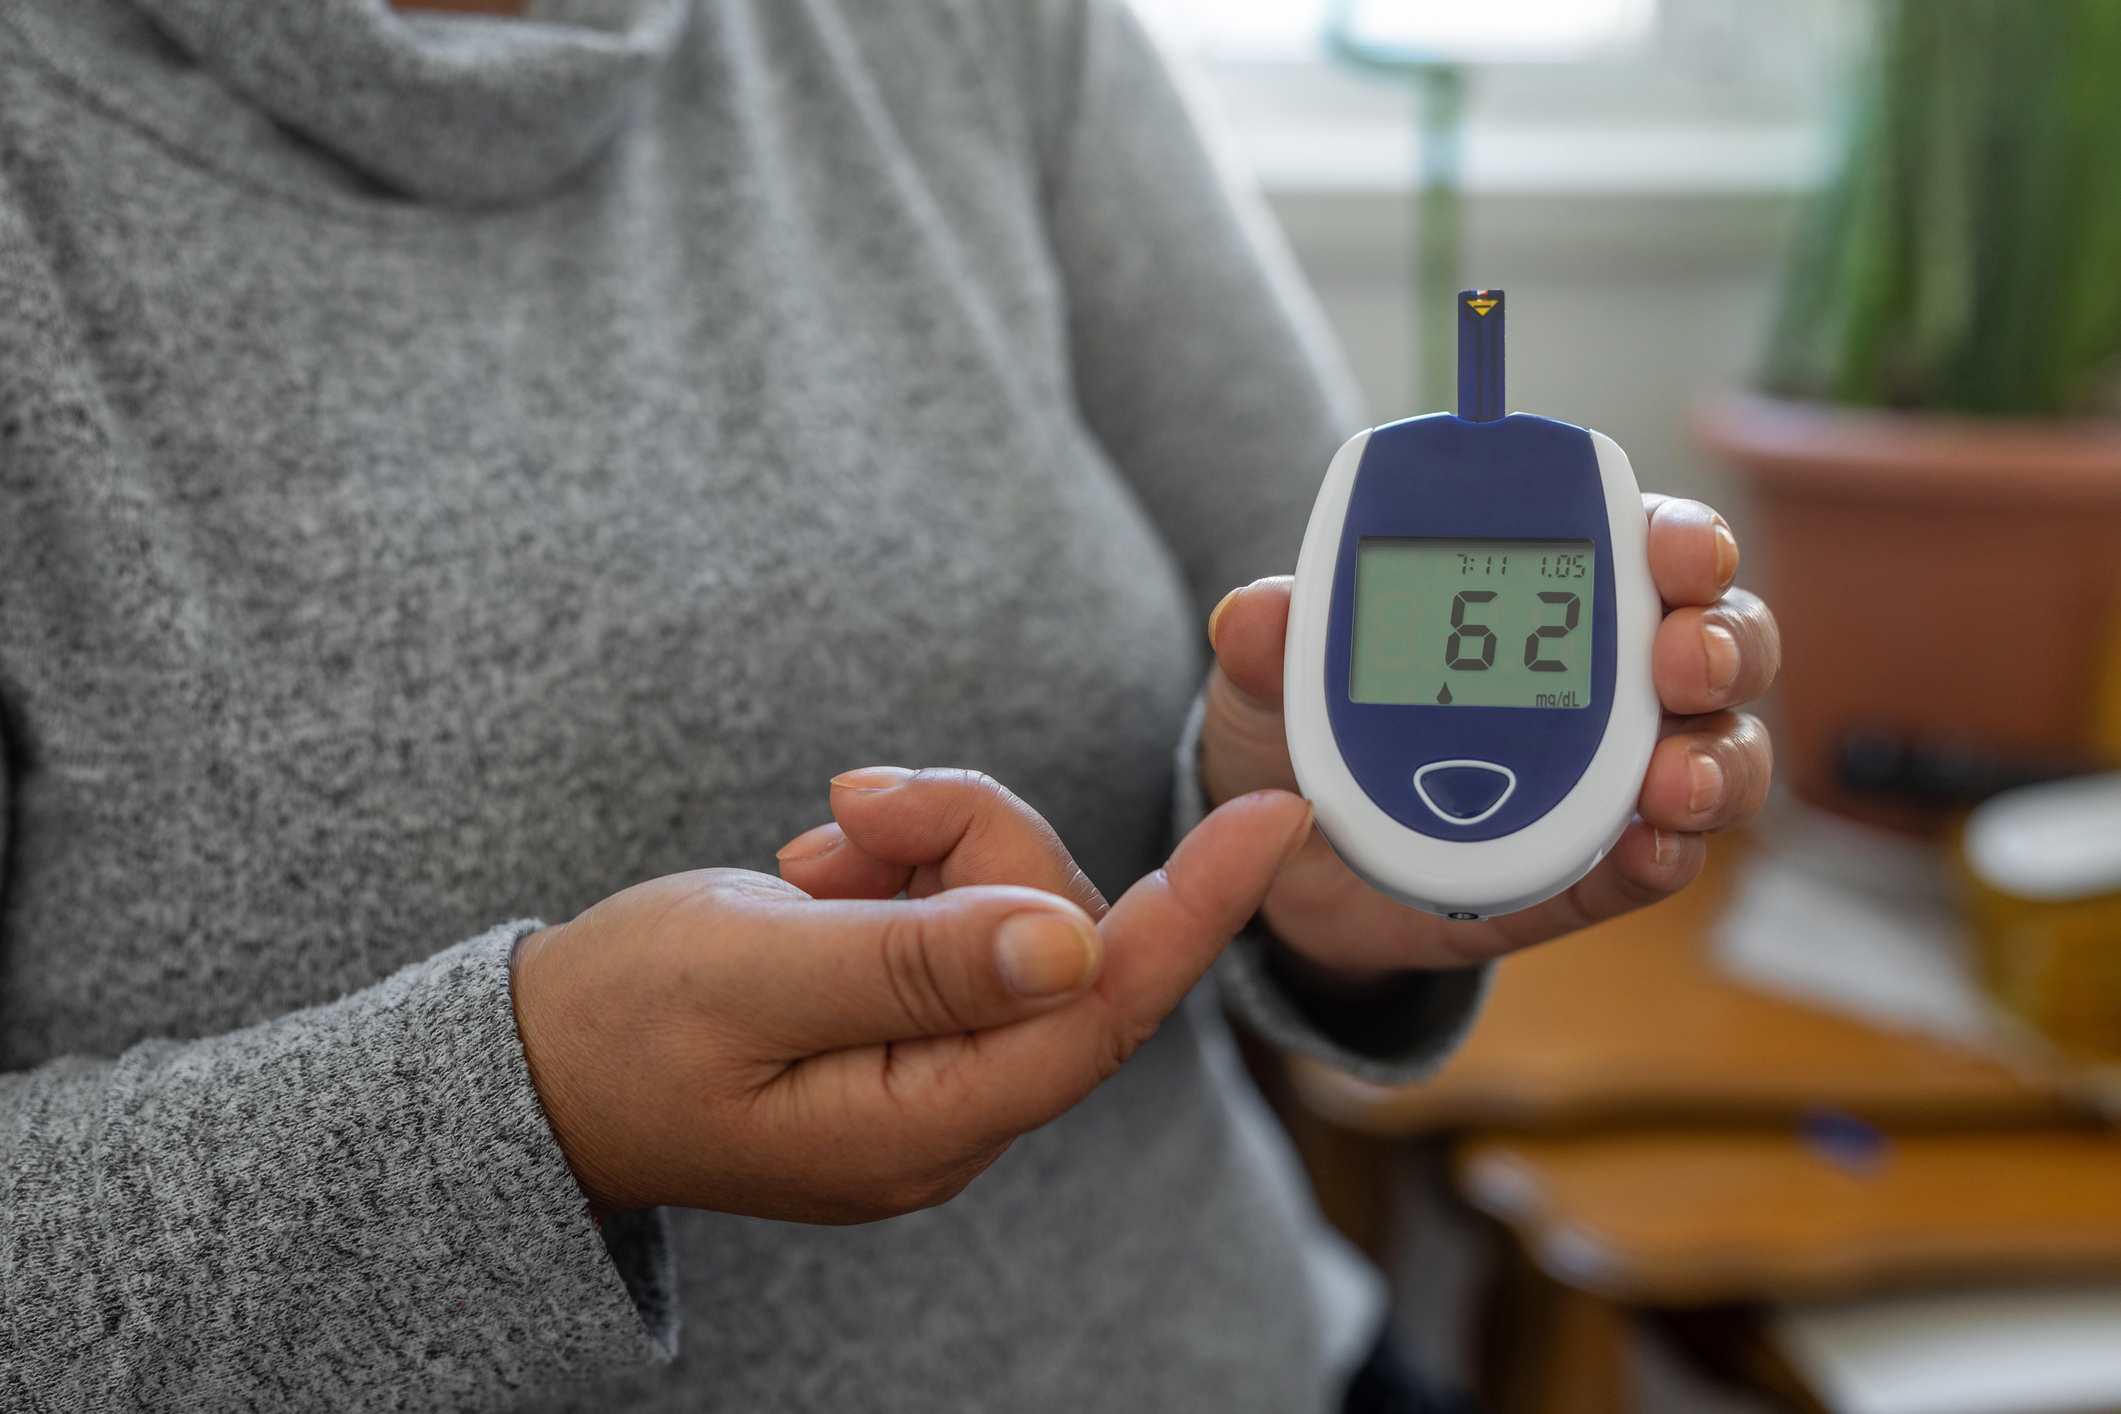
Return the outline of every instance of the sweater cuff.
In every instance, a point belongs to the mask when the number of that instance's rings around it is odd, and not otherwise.
[[[324,1390],[351,1366],[415,1404],[489,1407],[519,1393],[671,1359],[678,1338],[669,1249],[658,1212],[622,1215],[600,1233],[543,1112],[516,1029],[509,962],[515,942],[540,924],[506,923],[328,1005],[185,1046],[149,1041],[117,1061],[100,1126],[99,1169],[125,1181],[103,1184],[97,1220],[113,1234],[169,1233],[154,1252],[107,1247],[103,1260],[153,1271],[161,1315],[236,1366],[264,1358],[290,1403],[337,1404]],[[192,1292],[169,1274],[215,1265],[216,1282]]]
[[[1302,995],[1278,975],[1264,928],[1256,924],[1234,940],[1217,964],[1216,976],[1226,1007],[1262,1038],[1281,1049],[1305,1054],[1377,1085],[1403,1085],[1422,1079],[1440,1068],[1465,1037],[1478,1013],[1492,969],[1486,966],[1438,971],[1406,971],[1359,999],[1326,1000]]]
[[[1417,1081],[1439,1068],[1465,1037],[1479,1011],[1493,967],[1404,972],[1362,998],[1326,1000],[1301,994],[1276,973],[1267,929],[1256,920],[1225,951],[1214,972],[1226,1007],[1266,1041],[1280,1048],[1310,1056],[1376,1084],[1394,1085]],[[1173,816],[1175,837],[1183,837],[1206,816],[1208,805],[1200,781],[1198,758],[1206,707],[1204,693],[1196,698],[1177,747]]]
[[[590,1218],[586,1202],[541,1106],[516,1027],[512,993],[514,956],[518,943],[544,926],[539,920],[521,920],[500,926],[445,953],[428,965],[461,953],[467,966],[466,987],[454,1002],[472,1013],[473,1025],[491,1033],[466,1046],[487,1059],[487,1084],[477,1107],[494,1127],[492,1139],[515,1160],[511,1176],[523,1191],[512,1200],[498,1193],[502,1178],[495,1176],[491,1215],[517,1201],[533,1209],[551,1250],[550,1267],[526,1263],[550,1311],[585,1315],[583,1362],[590,1369],[675,1358],[679,1335],[675,1260],[662,1208],[614,1214],[599,1225]],[[511,1229],[531,1218],[520,1211],[511,1219]],[[638,1324],[624,1318],[629,1305]]]

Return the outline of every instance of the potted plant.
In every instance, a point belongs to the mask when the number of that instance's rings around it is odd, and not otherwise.
[[[1925,829],[1941,814],[1849,789],[1845,748],[1854,735],[1879,732],[2008,759],[2090,759],[2100,750],[2094,703],[2105,660],[2121,645],[2121,206],[2121,0],[1879,0],[1874,45],[1855,95],[1841,169],[1800,232],[1759,394],[1730,400],[1704,417],[1705,440],[1740,472],[1753,498],[1764,585],[1785,630],[1786,667],[1779,701],[1783,773],[1803,799],[1880,823]]]

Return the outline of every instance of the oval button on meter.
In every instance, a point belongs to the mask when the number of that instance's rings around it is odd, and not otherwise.
[[[1430,763],[1416,771],[1412,782],[1422,801],[1438,815],[1457,824],[1470,825],[1480,823],[1500,810],[1516,787],[1516,773],[1505,767],[1482,761],[1448,760]]]
[[[1660,723],[1649,654],[1662,609],[1648,570],[1646,513],[1626,454],[1603,434],[1544,417],[1502,413],[1503,300],[1494,290],[1460,295],[1459,411],[1414,418],[1360,432],[1334,456],[1317,498],[1296,569],[1285,660],[1284,717],[1298,784],[1316,807],[1319,828],[1359,877],[1400,902],[1455,918],[1481,918],[1532,906],[1574,884],[1611,848],[1632,816]]]

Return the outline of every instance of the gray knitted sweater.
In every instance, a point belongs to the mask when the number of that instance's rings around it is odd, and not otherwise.
[[[1224,587],[1289,564],[1318,472],[1355,416],[1323,375],[1304,306],[1234,217],[1144,41],[1107,0],[550,0],[524,21],[395,17],[377,0],[4,0],[0,24],[0,1408],[71,1409],[1306,1410],[1333,1397],[1316,1226],[1234,1073],[1214,1009],[1191,1003],[1111,1082],[940,1209],[860,1228],[818,1229],[684,1211],[592,1224],[540,1112],[513,1029],[505,957],[514,937],[647,876],[711,864],[770,869],[775,846],[826,817],[826,778],[857,763],[964,764],[993,772],[1046,814],[1108,893],[1160,860],[1171,828],[1172,754],[1202,670],[1201,612]],[[1410,1001],[1403,1046],[1372,1072],[1410,1075],[1435,1057],[1471,1004],[1472,978],[1447,974]],[[1362,1064],[1300,1021],[1241,945],[1225,985],[1279,1039]]]

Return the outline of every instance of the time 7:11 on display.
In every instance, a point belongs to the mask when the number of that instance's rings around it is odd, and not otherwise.
[[[1595,549],[1589,541],[1470,540],[1364,537],[1358,551],[1350,697],[1357,702],[1486,706],[1581,708],[1590,704],[1590,645],[1595,579]]]

